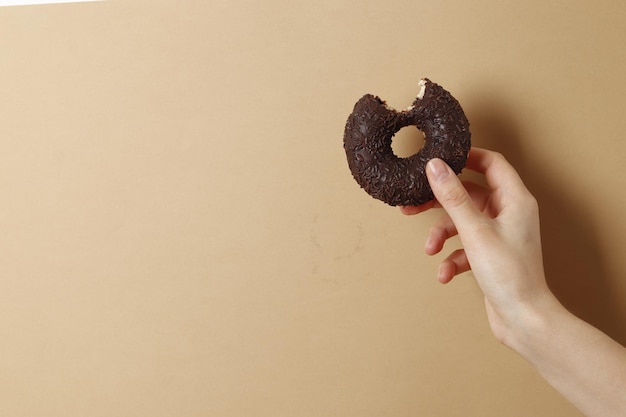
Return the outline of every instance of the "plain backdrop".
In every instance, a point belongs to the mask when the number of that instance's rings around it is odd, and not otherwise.
[[[424,76],[444,86],[461,102],[470,121],[474,145],[501,151],[514,164],[540,203],[546,268],[551,287],[568,308],[622,343],[626,342],[626,225],[625,140],[626,5],[611,0],[509,1],[213,0],[209,1],[113,0],[101,2],[0,8],[0,415],[16,417],[211,416],[237,417],[428,416],[573,416],[580,415],[516,355],[491,337],[480,293],[469,272],[445,287],[435,282],[440,255],[430,258],[423,253],[423,241],[438,211],[409,218],[364,193],[349,174],[342,143],[343,127],[355,101],[365,93],[377,94],[399,109],[410,105]],[[420,147],[419,131],[402,129],[397,147]],[[460,246],[453,238],[445,253]]]

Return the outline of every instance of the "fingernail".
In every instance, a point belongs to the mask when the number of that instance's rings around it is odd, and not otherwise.
[[[430,160],[427,164],[427,170],[429,170],[434,180],[440,181],[447,177],[449,173],[448,168],[445,163],[441,160],[436,158]]]
[[[426,240],[424,247],[424,251],[428,254],[431,255],[433,251],[431,249],[433,245],[432,238],[429,236]]]
[[[438,271],[437,277],[438,281],[443,283],[446,277],[445,274],[445,268],[444,264],[440,264]]]

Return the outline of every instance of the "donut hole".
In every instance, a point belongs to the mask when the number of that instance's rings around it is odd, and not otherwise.
[[[391,146],[394,155],[400,158],[407,158],[417,154],[424,144],[424,134],[414,126],[408,126],[401,129],[393,136]]]

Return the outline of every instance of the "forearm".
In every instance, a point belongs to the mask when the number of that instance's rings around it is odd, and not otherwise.
[[[528,360],[549,383],[588,417],[626,416],[626,349],[597,329],[568,312],[555,300],[540,310],[528,313],[513,332],[510,346]]]

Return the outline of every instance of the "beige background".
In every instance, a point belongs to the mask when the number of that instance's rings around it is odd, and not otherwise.
[[[476,145],[501,150],[513,162],[541,203],[547,269],[551,286],[569,308],[622,343],[626,342],[626,294],[624,145],[626,6],[616,1],[389,0],[384,2],[336,0],[306,1],[118,1],[95,3],[0,8],[0,414],[4,416],[326,416],[573,416],[580,415],[515,354],[495,341],[487,327],[480,293],[469,273],[444,287],[434,280],[440,256],[428,259],[421,249],[435,212],[409,218],[366,195],[350,177],[342,147],[343,125],[355,101],[367,91],[382,96],[394,107],[407,107],[417,92],[417,81],[425,75],[453,92],[467,111]]]

